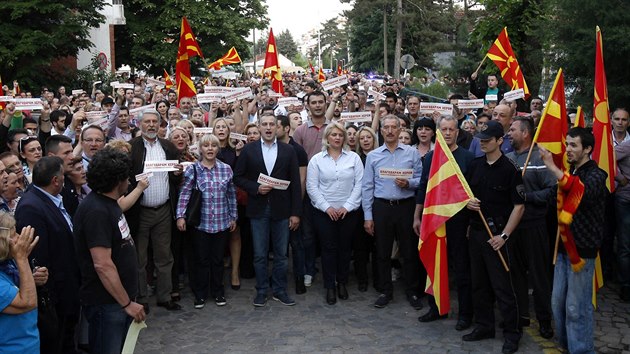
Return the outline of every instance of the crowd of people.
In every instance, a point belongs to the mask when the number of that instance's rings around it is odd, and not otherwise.
[[[420,96],[403,96],[404,83],[396,81],[377,83],[357,74],[348,75],[348,84],[325,91],[310,75],[285,76],[285,96],[298,99],[283,107],[266,79],[212,80],[195,84],[200,94],[209,86],[250,88],[250,98],[228,102],[226,96],[211,103],[192,97],[178,98],[175,90],[150,84],[141,76],[127,80],[134,88],[102,89],[94,85],[91,92],[69,94],[64,87],[41,90],[42,110],[18,110],[12,101],[5,102],[0,125],[0,295],[2,346],[10,351],[71,353],[88,348],[91,353],[120,352],[130,322],[144,320],[153,306],[148,300],[154,294],[156,306],[175,312],[182,308],[181,290],[187,281],[193,293],[193,308],[202,309],[209,300],[222,307],[227,304],[224,280],[227,267],[231,289],[239,291],[241,278],[256,278],[253,307],[265,307],[269,297],[287,306],[297,304],[289,290],[288,274],[292,273],[297,296],[306,293],[318,278],[317,257],[321,258],[321,284],[326,290],[325,302],[331,306],[352,296],[353,289],[347,287],[350,277],[356,277],[359,292],[376,289],[375,308],[385,308],[394,298],[394,281],[401,277],[409,306],[420,311],[426,296],[430,309],[417,319],[424,323],[442,319],[434,298],[425,294],[426,271],[417,254],[422,215],[436,135],[440,132],[475,195],[465,208],[446,222],[449,261],[459,297],[456,330],[474,329],[461,338],[466,342],[495,337],[494,304],[503,317],[504,353],[516,353],[524,327],[529,326],[529,288],[533,289],[534,309],[541,337],[556,337],[560,345],[572,352],[593,352],[592,279],[596,254],[601,250],[607,277],[612,273],[615,218],[607,210],[616,211],[619,274],[623,301],[630,301],[630,241],[627,215],[630,141],[628,110],[618,108],[612,115],[614,141],[619,167],[617,192],[610,196],[605,185],[606,174],[590,159],[595,137],[585,128],[572,128],[566,137],[571,174],[558,170],[549,151],[531,145],[544,106],[539,98],[530,99],[528,112],[517,112],[517,102],[505,101],[496,76],[488,76],[487,87],[478,87],[476,74],[471,77],[469,93],[450,95],[451,114],[423,110]],[[570,209],[571,220],[565,225],[574,240],[573,249],[560,242],[555,270],[552,266],[558,226],[556,192],[570,193],[582,185],[583,198]],[[458,108],[459,100],[484,98],[484,107],[477,110]],[[370,112],[369,119],[350,119],[344,112]],[[574,248],[584,265],[576,272]],[[289,248],[293,267],[289,273]],[[12,94],[5,85],[3,95]]]

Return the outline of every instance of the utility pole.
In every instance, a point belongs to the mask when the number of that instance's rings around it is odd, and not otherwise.
[[[396,34],[395,53],[394,72],[394,76],[395,80],[400,78],[400,64],[402,41],[402,0],[397,0],[397,13]]]
[[[255,28],[253,30],[253,54],[254,58],[253,65],[253,69],[254,73],[252,74],[256,75],[257,71],[257,67],[256,63],[257,59],[256,47],[256,43]]]
[[[387,7],[388,6],[384,5],[383,10],[383,35],[384,33],[383,42],[384,64],[383,68],[384,74],[386,74],[388,69],[388,65],[387,46]]]

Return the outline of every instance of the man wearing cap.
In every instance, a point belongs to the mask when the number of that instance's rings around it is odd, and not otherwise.
[[[500,123],[494,120],[488,122],[476,136],[479,140],[481,149],[484,155],[473,160],[466,176],[475,197],[469,201],[467,207],[471,212],[470,218],[469,247],[471,266],[475,327],[472,332],[462,337],[463,341],[476,341],[495,337],[494,300],[496,300],[504,322],[503,334],[504,338],[503,353],[513,353],[517,351],[521,333],[518,326],[519,311],[509,272],[504,268],[500,256],[509,264],[511,258],[506,244],[519,223],[524,211],[524,188],[520,171],[502,152],[500,148],[503,142],[504,130]],[[481,217],[482,213],[492,234],[489,235]]]
[[[511,107],[505,104],[500,104],[495,107],[492,113],[492,120],[498,122],[503,130],[503,136],[502,142],[500,145],[500,149],[502,153],[506,154],[513,151],[513,148],[509,139],[508,134],[509,129],[513,121],[514,111]],[[480,157],[484,155],[484,153],[480,145],[480,140],[476,136],[471,142],[469,150],[475,154],[475,157]]]

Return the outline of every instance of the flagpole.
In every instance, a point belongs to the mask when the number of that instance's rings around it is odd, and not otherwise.
[[[484,63],[487,57],[487,52],[486,54],[478,66],[474,73],[475,75],[476,77],[478,73],[478,71],[479,71],[481,67]]]
[[[490,239],[492,239],[493,235],[492,231],[491,231],[481,210],[478,210],[479,214],[484,225],[489,235]],[[497,250],[498,255],[507,273],[508,271],[509,273],[509,268],[500,250]]]
[[[558,226],[557,233],[555,243],[553,259],[552,264],[555,265],[557,260],[557,256],[559,248],[560,232],[560,230]]]

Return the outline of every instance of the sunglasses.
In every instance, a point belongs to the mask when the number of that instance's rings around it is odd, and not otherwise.
[[[20,138],[18,147],[20,152],[24,152],[24,147],[29,143],[32,141],[36,141],[38,140],[37,137],[31,136],[24,136],[26,137]]]

